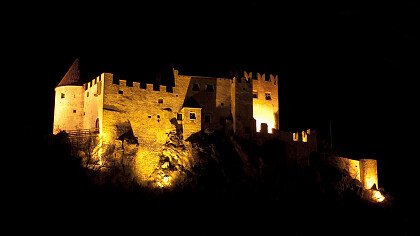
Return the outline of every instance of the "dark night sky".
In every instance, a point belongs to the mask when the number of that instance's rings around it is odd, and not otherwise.
[[[155,2],[148,5],[125,3],[90,6],[76,3],[65,5],[25,5],[25,9],[11,9],[19,12],[11,29],[12,40],[11,59],[17,66],[12,68],[16,79],[23,79],[26,85],[22,90],[30,99],[31,122],[24,122],[25,131],[37,135],[51,132],[53,112],[53,90],[75,58],[80,58],[82,71],[89,79],[104,71],[117,73],[126,79],[137,80],[144,76],[177,64],[181,71],[204,75],[226,72],[230,69],[263,71],[280,74],[280,92],[281,126],[287,130],[310,127],[317,129],[322,138],[327,136],[329,120],[332,120],[334,144],[345,154],[360,156],[362,154],[373,155],[382,160],[396,160],[396,154],[401,155],[401,138],[408,134],[411,127],[414,93],[413,81],[419,77],[419,33],[418,28],[419,4],[414,1],[389,3],[357,1],[334,3],[274,3],[255,1],[245,1],[237,4],[214,1],[204,1],[199,4]],[[22,21],[17,21],[18,16],[23,16]],[[20,116],[28,120],[27,114]]]

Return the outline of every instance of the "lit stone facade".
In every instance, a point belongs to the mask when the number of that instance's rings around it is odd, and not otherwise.
[[[231,78],[222,78],[182,75],[175,68],[173,72],[175,85],[172,89],[162,85],[155,87],[151,84],[146,84],[116,79],[111,73],[103,73],[87,83],[80,83],[78,61],[76,60],[55,90],[54,134],[62,130],[93,130],[98,131],[104,143],[112,142],[117,139],[128,129],[132,129],[139,142],[152,142],[163,143],[167,135],[175,126],[182,127],[184,140],[189,138],[191,134],[207,129],[220,129],[227,125],[231,125],[234,133],[239,136],[248,138],[257,133],[272,133],[279,129],[278,86],[278,76],[257,73],[253,78],[252,73],[244,72],[243,76],[238,76]]]
[[[339,158],[334,158],[335,162],[338,168],[342,169],[349,173],[352,178],[360,181],[365,189],[371,189],[372,187],[377,189],[379,188],[378,184],[377,165],[377,160],[371,159],[365,159],[355,160],[343,157],[337,157]]]

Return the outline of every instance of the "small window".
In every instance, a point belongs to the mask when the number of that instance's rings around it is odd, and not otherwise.
[[[65,98],[65,94],[63,93],[61,93],[61,98]]]
[[[148,114],[148,118],[151,118],[153,116],[149,115]]]
[[[221,104],[221,107],[225,106],[224,105],[223,101]]]
[[[190,120],[195,120],[196,119],[196,115],[195,112],[190,112]]]
[[[87,97],[89,97],[89,92],[87,92]]]
[[[157,115],[157,118],[160,118],[160,115]]]
[[[76,110],[73,110],[73,113],[76,113]]]
[[[265,93],[265,99],[267,100],[271,100],[271,93]]]
[[[161,99],[158,99],[158,103],[162,104],[163,103],[163,99],[159,98]]]
[[[119,89],[118,94],[123,94],[123,92],[124,91],[120,90]]]
[[[195,83],[194,82],[192,89],[194,91],[200,91],[200,89],[199,84]]]
[[[206,87],[206,92],[214,92],[214,86],[211,84],[207,84]]]
[[[253,98],[257,99],[258,97],[258,92],[257,91],[253,91]]]
[[[205,123],[210,123],[211,121],[211,115],[207,114],[204,116],[204,119]]]
[[[182,121],[182,113],[177,113],[177,120],[178,120]]]

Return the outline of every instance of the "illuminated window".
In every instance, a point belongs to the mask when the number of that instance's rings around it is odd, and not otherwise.
[[[257,91],[253,91],[253,98],[256,98],[257,100],[258,96],[258,92]]]
[[[266,91],[265,96],[266,101],[267,100],[271,100],[271,93],[267,93]]]
[[[196,115],[195,112],[190,112],[190,120],[195,120],[196,119]]]
[[[199,84],[195,83],[194,82],[192,89],[194,91],[200,91],[200,89]]]
[[[206,92],[214,92],[214,86],[210,84],[207,84],[206,87]]]
[[[177,113],[177,120],[178,120],[182,121],[182,113]]]
[[[302,142],[307,142],[307,135],[305,131],[302,131]]]
[[[205,123],[210,123],[211,121],[211,115],[207,114],[204,116],[204,119]]]
[[[61,93],[61,98],[65,98],[65,94],[63,93]]]
[[[73,110],[73,113],[76,113],[76,110]]]
[[[158,103],[162,104],[163,103],[163,99],[158,99]]]
[[[293,133],[293,141],[298,141],[299,137],[297,132],[295,133]]]
[[[124,91],[120,90],[119,89],[118,94],[123,94],[123,92]]]

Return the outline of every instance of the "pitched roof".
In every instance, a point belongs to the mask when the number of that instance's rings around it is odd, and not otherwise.
[[[79,63],[79,59],[76,59],[71,66],[60,82],[57,86],[58,87],[62,86],[75,85],[81,85],[83,84],[80,79]]]

